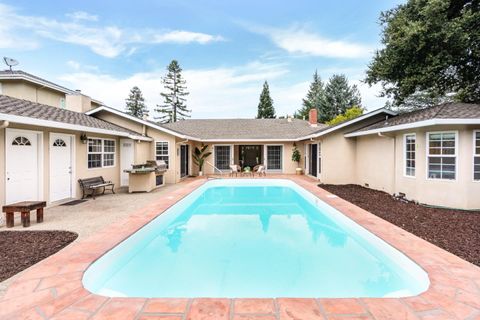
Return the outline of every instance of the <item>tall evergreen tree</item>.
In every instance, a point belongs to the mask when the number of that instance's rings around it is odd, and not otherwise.
[[[134,86],[130,91],[128,98],[126,100],[126,113],[136,117],[141,118],[145,115],[148,116],[148,109],[145,104],[144,102],[145,102],[143,95],[140,89],[136,86]]]
[[[276,118],[275,111],[272,98],[270,97],[269,86],[266,80],[263,85],[263,88],[260,96],[260,100],[258,106],[258,108],[257,119],[272,118]]]
[[[324,84],[321,79],[316,70],[313,76],[313,79],[310,85],[309,90],[306,96],[303,100],[302,104],[302,108],[301,108],[295,112],[294,117],[301,119],[308,119],[309,111],[314,108],[320,111],[320,107],[321,103],[325,98]],[[318,111],[317,114],[321,114]]]
[[[321,101],[319,111],[319,122],[328,122],[337,116],[345,113],[347,109],[353,106],[361,106],[361,97],[358,89],[356,85],[349,86],[347,77],[342,74],[334,74],[329,80],[329,81],[325,87],[325,99]]]
[[[186,83],[181,74],[182,69],[176,60],[172,60],[167,69],[167,74],[163,77],[162,82],[166,90],[160,94],[164,99],[164,104],[158,105],[155,111],[162,115],[158,118],[160,122],[175,122],[182,119],[190,117],[191,110],[187,109],[185,96],[189,94],[186,90]]]

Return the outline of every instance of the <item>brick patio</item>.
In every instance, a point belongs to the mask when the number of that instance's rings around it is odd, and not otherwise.
[[[93,261],[205,182],[205,179],[190,179],[182,183],[182,188],[172,191],[144,208],[88,238],[78,241],[34,266],[19,276],[8,288],[0,303],[0,319],[140,319],[144,320],[217,319],[252,320],[289,319],[459,319],[480,320],[480,268],[475,266],[340,198],[327,196],[331,194],[317,187],[316,182],[306,176],[266,176],[290,179],[314,194],[387,242],[403,252],[428,272],[432,284],[426,292],[418,296],[406,298],[314,299],[156,299],[130,298],[108,298],[92,294],[83,288],[81,281],[83,273]]]

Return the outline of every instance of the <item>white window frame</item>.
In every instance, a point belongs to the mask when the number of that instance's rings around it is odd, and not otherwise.
[[[284,171],[284,156],[285,148],[284,144],[265,144],[264,147],[264,164],[267,172],[279,173],[283,173]],[[268,159],[267,157],[268,153],[267,150],[269,146],[281,146],[282,148],[281,159],[280,166],[281,164],[281,169],[269,169],[267,163],[268,163]]]
[[[230,157],[229,162],[230,160],[230,165],[234,164],[234,144],[214,144],[212,147],[212,158],[214,169],[214,174],[215,172],[219,170],[223,172],[228,172],[231,170],[229,169],[219,169],[217,170],[216,164],[215,153],[215,147],[220,146],[229,146],[230,148]]]
[[[154,148],[155,160],[159,160],[157,158],[157,143],[166,143],[167,145],[167,153],[166,157],[168,158],[167,165],[167,171],[170,167],[171,162],[170,151],[171,153],[170,143],[169,141],[159,140],[157,141],[155,141]],[[164,157],[166,156],[164,155],[160,155]]]
[[[416,133],[407,133],[403,135],[403,173],[404,177],[408,178],[412,178],[414,179],[416,178],[417,170],[417,159],[416,161],[417,155],[417,138]],[[415,174],[413,175],[408,175],[407,172],[407,143],[407,137],[409,136],[413,136],[415,140],[414,147],[414,157],[415,165],[414,170]],[[428,151],[427,149],[427,153],[428,155]],[[428,140],[427,143],[428,145]],[[428,158],[427,161],[428,163]],[[427,174],[428,176],[428,171]]]
[[[459,138],[458,131],[448,130],[444,131],[434,131],[426,132],[425,139],[426,159],[425,157],[426,171],[426,180],[432,181],[453,182],[457,181],[458,177],[458,171],[459,165],[458,156],[459,142]],[[450,157],[455,158],[455,179],[429,178],[429,156],[434,157]],[[454,133],[455,137],[455,153],[452,155],[429,155],[429,134],[436,134],[440,133],[445,134],[448,133]]]
[[[107,168],[112,168],[116,166],[117,144],[118,146],[116,139],[107,138],[91,137],[87,137],[86,149],[87,155],[87,169],[89,170],[93,170]],[[89,168],[88,165],[88,155],[90,154],[100,154],[101,156],[101,166],[99,167]],[[96,140],[101,140],[101,152],[89,152],[88,147],[88,140],[91,140],[89,139]],[[115,151],[113,152],[105,152],[104,145],[104,141],[113,141],[114,143]],[[113,160],[113,165],[105,166],[104,163],[104,155],[106,154],[112,154],[114,155]]]
[[[480,153],[478,154],[476,154],[476,134],[479,133],[480,133],[480,130],[473,130],[473,139],[472,158],[472,178],[473,182],[478,183],[480,183],[480,179],[475,179],[475,158],[480,158]]]

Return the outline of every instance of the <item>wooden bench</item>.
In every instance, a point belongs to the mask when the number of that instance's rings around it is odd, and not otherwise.
[[[43,213],[46,206],[46,201],[22,201],[14,204],[6,205],[2,207],[2,211],[6,213],[6,225],[8,229],[14,226],[14,212],[21,212],[21,219],[23,227],[30,227],[30,213],[32,210],[36,210],[37,219],[37,223],[43,222]]]
[[[79,179],[78,181],[82,190],[82,198],[83,200],[86,196],[91,195],[94,200],[97,189],[103,189],[102,195],[103,193],[104,195],[106,188],[110,188],[108,190],[112,191],[113,194],[115,194],[114,189],[114,185],[115,184],[110,181],[105,181],[103,177],[101,176],[97,176],[99,177],[95,177],[83,179]]]

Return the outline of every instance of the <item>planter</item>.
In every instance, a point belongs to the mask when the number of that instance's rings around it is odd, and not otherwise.
[[[198,175],[201,176],[203,176],[203,171],[199,171]]]
[[[296,168],[296,175],[302,175],[303,173],[303,169],[301,168]]]

